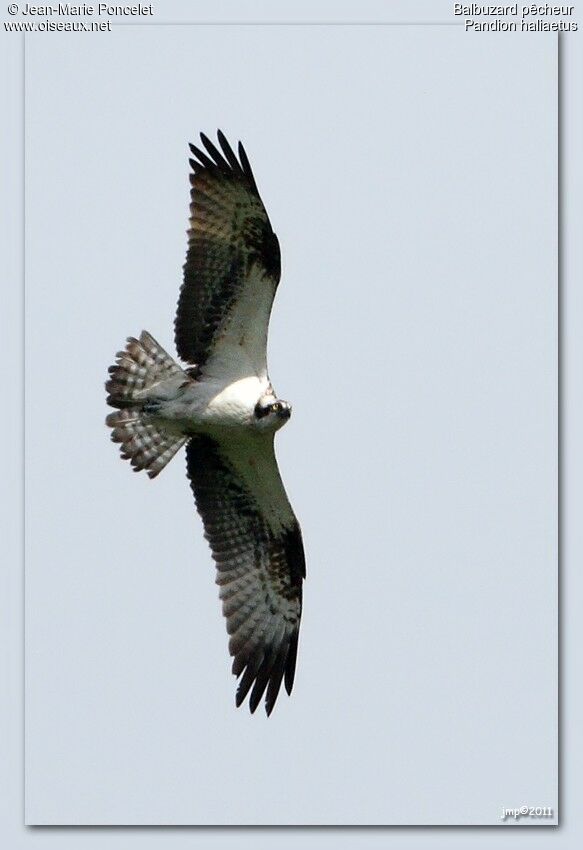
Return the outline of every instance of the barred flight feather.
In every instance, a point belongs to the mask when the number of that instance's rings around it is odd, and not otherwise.
[[[293,686],[305,564],[300,528],[286,498],[284,515],[275,523],[264,510],[266,494],[272,493],[274,482],[265,480],[265,471],[268,467],[277,486],[283,489],[277,468],[271,435],[262,440],[245,436],[227,445],[203,435],[192,437],[187,446],[187,472],[217,568],[217,581],[229,637],[229,652],[234,658],[232,672],[241,677],[235,703],[240,706],[253,686],[249,706],[253,713],[269,684],[265,706],[268,714],[272,711],[284,676],[288,694]],[[263,458],[261,478],[244,474],[242,470],[256,468],[260,454]]]
[[[218,137],[221,151],[202,133],[201,140],[206,152],[190,144],[192,174],[191,213],[187,256],[175,323],[175,341],[179,356],[188,363],[203,365],[228,329],[230,310],[249,284],[253,267],[256,280],[261,280],[262,296],[256,298],[255,314],[248,317],[248,330],[260,340],[266,337],[270,311],[280,275],[280,248],[259,194],[249,162],[242,145],[239,145],[239,160],[223,135],[219,130]]]

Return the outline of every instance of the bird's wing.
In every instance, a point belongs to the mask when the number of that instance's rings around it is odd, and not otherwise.
[[[234,658],[232,672],[240,678],[236,698],[238,707],[251,689],[249,704],[253,713],[267,688],[265,703],[267,714],[273,709],[283,678],[287,692],[291,693],[295,670],[302,599],[302,582],[305,575],[305,560],[300,528],[288,500],[279,474],[273,446],[273,436],[251,434],[223,444],[207,436],[193,436],[187,446],[187,472],[216,565],[220,596],[230,638],[229,651]]]
[[[270,312],[280,276],[280,247],[260,197],[246,153],[240,142],[236,156],[223,134],[218,131],[220,150],[202,133],[201,138],[206,152],[190,144],[192,159],[190,219],[187,255],[175,322],[175,342],[180,357],[217,377],[228,376],[234,379],[250,374],[265,375],[267,335]]]

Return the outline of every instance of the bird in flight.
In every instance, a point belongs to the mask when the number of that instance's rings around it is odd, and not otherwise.
[[[274,449],[274,434],[290,419],[291,405],[276,396],[268,375],[266,350],[269,318],[280,275],[280,247],[261,199],[246,152],[240,142],[237,156],[222,132],[218,130],[218,147],[201,133],[202,148],[192,145],[190,222],[187,255],[174,326],[177,354],[186,365],[184,369],[144,330],[138,339],[130,337],[111,368],[106,386],[108,404],[117,409],[106,418],[113,441],[120,444],[121,456],[153,479],[185,444],[187,474],[216,566],[216,580],[227,625],[233,673],[239,678],[235,705],[240,706],[247,696],[253,713],[265,693],[265,710],[271,714],[283,680],[290,695],[295,675],[305,562],[301,531],[281,480]]]

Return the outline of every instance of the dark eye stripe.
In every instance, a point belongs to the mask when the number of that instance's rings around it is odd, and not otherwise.
[[[262,418],[269,414],[270,410],[271,410],[271,406],[262,407],[259,403],[255,407],[254,411],[257,418]]]

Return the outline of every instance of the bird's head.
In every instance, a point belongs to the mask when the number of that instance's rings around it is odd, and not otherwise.
[[[254,418],[256,426],[263,430],[277,430],[283,426],[290,418],[292,409],[290,404],[286,401],[270,397],[262,398],[256,404],[254,412]]]

